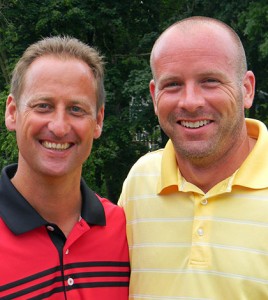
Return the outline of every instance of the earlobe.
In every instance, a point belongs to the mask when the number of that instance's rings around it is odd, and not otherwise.
[[[102,132],[102,127],[98,124],[96,124],[94,135],[94,139],[96,139],[100,137]]]
[[[255,77],[252,71],[247,71],[243,82],[244,96],[244,108],[249,109],[252,105],[254,99],[255,91]]]
[[[5,118],[5,122],[6,126],[9,131],[15,131],[16,129],[16,122],[17,108],[15,100],[13,96],[13,95],[10,94],[7,99],[6,103]]]
[[[104,106],[103,106],[99,109],[96,120],[97,121],[95,126],[94,135],[94,139],[98,139],[101,136],[103,124],[104,116]]]
[[[151,97],[153,102],[155,114],[157,115],[158,114],[156,102],[155,92],[156,88],[154,80],[153,79],[150,81],[149,88]]]

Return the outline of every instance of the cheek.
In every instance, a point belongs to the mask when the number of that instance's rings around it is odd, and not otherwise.
[[[80,141],[86,141],[86,143],[91,143],[93,139],[94,135],[95,128],[96,126],[95,122],[87,120],[88,121],[78,122],[74,124],[73,122],[73,127],[72,125],[73,130],[76,134],[79,137]]]
[[[42,118],[28,118],[26,117],[20,124],[19,129],[18,127],[19,132],[23,135],[36,135],[44,126],[44,120],[43,122]]]
[[[218,113],[223,114],[232,115],[237,109],[238,104],[239,106],[240,98],[238,94],[237,96],[237,90],[231,88],[222,87],[214,90],[203,92],[204,98],[205,100],[206,98],[206,106],[209,107],[216,112],[220,112]]]
[[[221,100],[227,102],[232,103],[236,103],[239,92],[238,88],[237,88],[230,86],[224,86],[215,91],[218,93],[218,97],[214,97],[217,99],[223,99]]]
[[[176,110],[178,106],[179,101],[179,97],[177,93],[169,93],[165,91],[162,91],[161,93],[160,91],[156,98],[156,105],[158,113],[158,115],[165,115]]]

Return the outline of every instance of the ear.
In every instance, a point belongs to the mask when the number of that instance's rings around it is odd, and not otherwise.
[[[247,71],[243,81],[244,104],[244,108],[249,109],[252,105],[254,99],[255,91],[255,77],[252,71]]]
[[[103,124],[104,116],[104,105],[102,105],[100,109],[98,111],[97,115],[95,128],[93,137],[95,138],[93,139],[97,139],[101,136]]]
[[[12,94],[10,94],[7,99],[6,103],[5,118],[5,122],[6,126],[9,131],[15,131],[16,129],[16,125],[17,107],[16,102]]]
[[[156,96],[155,97],[156,93],[156,88],[155,81],[153,79],[150,81],[149,88],[151,97],[153,101],[154,109],[156,115],[158,115],[157,105]]]

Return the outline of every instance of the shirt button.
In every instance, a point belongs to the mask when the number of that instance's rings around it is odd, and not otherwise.
[[[53,226],[48,225],[47,228],[49,231],[54,231],[55,230]]]
[[[65,252],[66,256],[67,255],[69,254],[69,250],[68,248]]]
[[[203,236],[204,234],[204,230],[201,228],[200,227],[197,231],[197,232],[199,236]]]
[[[208,204],[208,200],[207,199],[203,199],[201,202],[202,205],[207,205]]]
[[[67,282],[69,286],[71,286],[75,283],[74,282],[73,278],[68,278]]]

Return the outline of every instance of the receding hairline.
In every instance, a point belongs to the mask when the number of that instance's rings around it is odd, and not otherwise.
[[[198,25],[218,26],[220,28],[224,29],[226,33],[228,33],[235,46],[237,50],[237,54],[239,69],[241,75],[247,71],[247,62],[244,48],[242,43],[237,33],[228,25],[220,20],[208,17],[200,16],[195,16],[186,18],[174,23],[165,30],[162,33],[158,38],[154,44],[151,52],[150,61],[150,65],[153,72],[153,59],[155,50],[163,38],[165,38],[166,34],[172,30],[176,29],[177,30],[183,30],[187,31]]]

